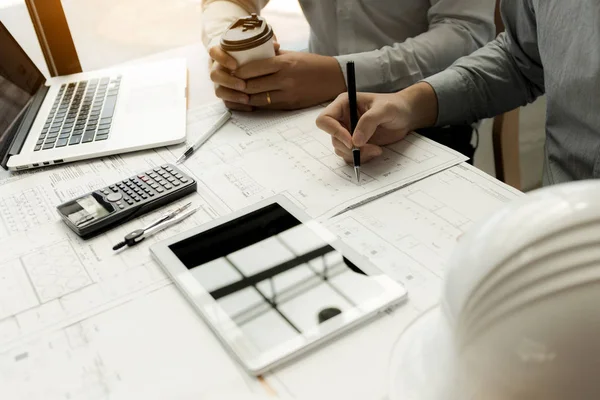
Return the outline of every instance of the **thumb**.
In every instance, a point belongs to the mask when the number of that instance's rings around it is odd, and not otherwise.
[[[353,138],[353,144],[358,147],[364,146],[369,141],[384,118],[384,113],[382,108],[373,107],[366,112],[362,116],[359,120],[354,133]]]

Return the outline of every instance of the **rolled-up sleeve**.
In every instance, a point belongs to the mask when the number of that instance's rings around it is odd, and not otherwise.
[[[345,74],[344,64],[351,60],[355,62],[362,73],[357,78],[357,88],[362,91],[392,92],[400,90],[447,68],[459,58],[469,54],[480,48],[494,38],[495,26],[493,21],[495,0],[432,0],[428,14],[429,30],[415,37],[373,51],[336,57]]]
[[[442,72],[423,80],[432,86],[438,98],[438,126],[468,123],[500,114],[531,102],[544,93],[544,75],[537,42],[537,30],[534,11],[529,1],[519,0],[504,0],[502,9],[506,32],[500,35],[496,40],[469,56],[459,59],[453,66]]]

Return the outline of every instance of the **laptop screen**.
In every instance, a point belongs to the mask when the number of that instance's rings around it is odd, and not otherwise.
[[[0,21],[0,144],[8,139],[9,129],[13,123],[20,115],[36,92],[45,81],[45,78],[2,23]]]

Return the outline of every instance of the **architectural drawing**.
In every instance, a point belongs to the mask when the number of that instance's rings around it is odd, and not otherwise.
[[[356,249],[370,258],[382,271],[405,284],[410,294],[414,288],[424,285],[431,278],[440,279],[443,275],[446,261],[450,258],[458,238],[474,224],[510,201],[522,196],[522,193],[505,185],[481,171],[466,164],[461,164],[411,185],[380,199],[340,215],[327,222],[327,226]]]
[[[163,209],[141,217],[93,239],[84,241],[69,230],[61,220],[55,209],[57,205],[74,197],[105,186],[132,175],[166,163],[160,152],[151,151],[122,157],[118,156],[84,163],[66,165],[61,168],[47,168],[4,183],[0,195],[0,319],[0,351],[45,331],[61,328],[170,283],[161,269],[150,257],[148,246],[167,237],[199,225],[227,212],[226,208],[211,198],[206,188],[199,184],[199,193],[180,201],[191,201],[201,209],[184,222],[143,242],[135,248],[115,253],[111,247],[127,233],[155,218]],[[206,201],[202,194],[207,193],[210,200]],[[166,208],[178,206],[174,204]]]
[[[381,158],[363,166],[361,184],[355,182],[353,169],[333,153],[330,136],[316,128],[315,121],[322,107],[288,113],[284,112],[254,113],[234,113],[232,121],[216,133],[186,164],[230,209],[238,209],[279,193],[284,193],[313,217],[328,217],[357,203],[365,201],[448,168],[465,160],[464,156],[434,142],[415,134],[409,136],[405,141],[386,147]],[[189,144],[224,111],[222,103],[191,110],[188,114]],[[169,148],[174,158],[180,155],[184,146]]]

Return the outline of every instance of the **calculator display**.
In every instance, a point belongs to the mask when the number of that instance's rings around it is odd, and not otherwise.
[[[95,219],[99,219],[109,215],[111,211],[98,202],[92,195],[87,195],[87,196],[80,198],[64,207],[62,210],[64,214],[66,214],[69,220],[76,225],[88,217],[92,217]]]

